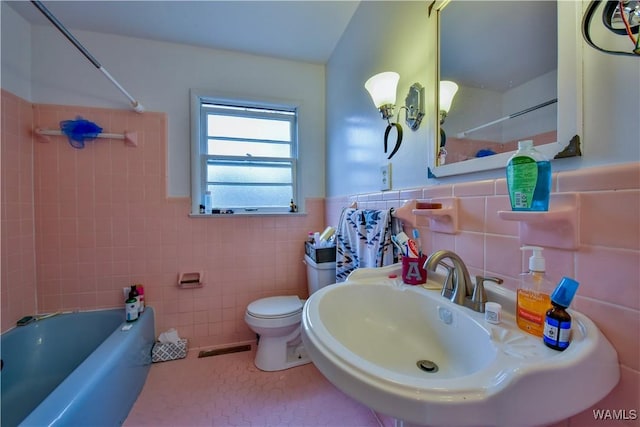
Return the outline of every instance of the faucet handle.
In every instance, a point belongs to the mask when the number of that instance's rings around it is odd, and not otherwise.
[[[476,275],[476,281],[471,298],[472,309],[481,313],[485,311],[484,305],[487,301],[487,297],[486,292],[484,288],[484,281],[491,281],[499,284],[503,283],[503,279],[496,277],[484,276]]]
[[[503,284],[504,280],[498,277],[490,276],[483,276],[477,275],[476,278],[476,285],[481,284],[481,286],[484,286],[484,281],[491,281],[498,284]]]
[[[453,280],[454,268],[443,262],[439,262],[438,265],[445,267],[447,271],[447,275],[444,283],[442,288],[441,295],[446,298],[451,299],[454,291],[454,284]]]

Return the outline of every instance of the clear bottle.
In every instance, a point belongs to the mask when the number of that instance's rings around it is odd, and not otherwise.
[[[532,250],[533,254],[529,259],[529,271],[520,275],[520,283],[517,290],[516,313],[516,318],[518,326],[524,331],[536,336],[542,337],[544,330],[544,321],[546,312],[551,306],[550,298],[549,294],[553,288],[552,282],[548,280],[545,271],[545,261],[542,255],[543,248],[534,246],[524,246],[520,250]]]
[[[548,211],[550,192],[551,194],[551,165],[548,159],[541,153],[534,148],[532,140],[518,141],[518,151],[508,160],[506,173],[507,184],[512,210],[517,211]]]
[[[205,192],[204,201],[204,207],[205,205],[204,213],[207,214],[212,214],[213,203],[211,191],[207,191]]]
[[[571,337],[571,315],[565,311],[570,305],[579,285],[578,282],[567,277],[563,277],[551,296],[552,308],[546,312],[543,338],[543,342],[549,347],[561,351],[565,350],[569,345]]]

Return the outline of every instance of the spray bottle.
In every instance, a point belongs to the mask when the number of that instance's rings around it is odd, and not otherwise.
[[[138,284],[137,283],[136,288],[138,295],[139,309],[139,313],[140,313],[144,312],[145,306],[144,288],[142,284]]]
[[[521,247],[521,251],[530,250],[533,252],[529,260],[529,271],[520,275],[520,282],[517,292],[517,301],[516,318],[518,326],[523,330],[533,335],[543,337],[545,315],[547,311],[551,306],[549,294],[553,288],[553,284],[547,278],[545,272],[545,261],[542,255],[543,248],[534,246],[525,246]]]

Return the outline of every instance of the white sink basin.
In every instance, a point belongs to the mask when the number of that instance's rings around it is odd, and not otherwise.
[[[400,275],[400,265],[388,267],[356,270],[345,283],[328,286],[313,294],[306,302],[303,314],[303,342],[313,362],[324,375],[341,390],[375,410],[414,425],[449,426],[534,426],[553,423],[585,410],[608,394],[619,380],[619,367],[615,350],[592,322],[582,314],[573,311],[572,343],[563,353],[546,347],[539,338],[524,333],[517,327],[513,313],[515,293],[489,283],[485,284],[489,300],[503,304],[503,322],[497,326],[484,321],[484,315],[454,304],[442,297],[439,291],[404,285],[399,278],[389,279],[390,274]]]

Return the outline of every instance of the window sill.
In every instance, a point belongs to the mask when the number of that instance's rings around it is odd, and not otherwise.
[[[231,214],[194,214],[190,213],[188,216],[191,218],[217,218],[222,217],[226,218],[233,217],[255,217],[276,216],[280,217],[289,216],[305,216],[308,214],[305,212],[266,212],[262,213],[250,212],[238,212]]]

